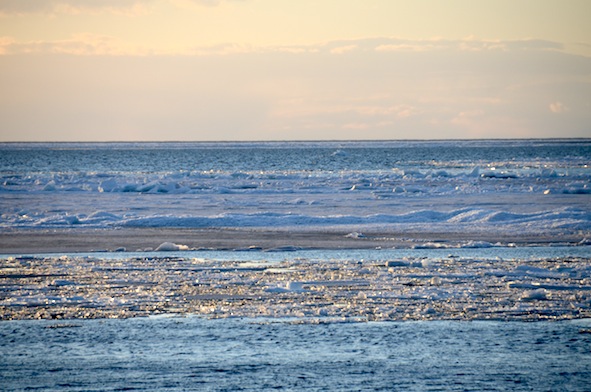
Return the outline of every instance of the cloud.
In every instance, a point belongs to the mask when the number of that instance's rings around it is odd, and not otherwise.
[[[228,43],[214,45],[198,46],[188,48],[171,50],[167,48],[150,47],[130,44],[120,40],[113,36],[87,33],[73,34],[70,38],[61,40],[44,40],[18,41],[11,37],[0,37],[0,55],[41,55],[52,54],[94,56],[193,56],[222,56],[234,54],[248,54],[255,55],[261,51],[251,45]]]
[[[569,111],[569,108],[559,101],[555,101],[557,102],[550,103],[548,107],[549,107],[549,109],[552,113],[559,114],[564,113]]]
[[[341,54],[352,51],[356,49],[357,49],[357,45],[353,44],[351,45],[347,45],[338,47],[331,49],[330,48],[330,53],[335,54]]]
[[[428,39],[407,39],[392,37],[376,37],[372,38],[345,40],[337,40],[318,44],[260,48],[258,49],[267,51],[271,50],[298,53],[326,53],[339,55],[344,54],[353,54],[363,52],[394,53],[417,52],[433,52],[437,51],[444,52],[505,52],[528,51],[538,52],[547,51],[554,51],[559,52],[565,49],[564,44],[554,41],[534,39],[512,40],[491,40],[471,38],[452,40],[438,38]]]
[[[438,50],[469,51],[489,51],[544,50],[560,50],[564,49],[564,45],[560,43],[546,40],[533,39],[513,40],[492,40],[469,38],[457,40],[436,39],[417,40],[391,39],[389,43],[383,43],[376,46],[374,50],[384,52],[411,51],[416,51],[420,52]]]
[[[65,14],[98,13],[105,12],[121,14],[134,14],[146,12],[149,8],[157,0],[0,0],[0,15],[9,16],[14,15],[39,14]],[[168,2],[178,7],[199,6],[215,7],[223,3],[244,1],[246,0],[168,0]]]
[[[475,109],[473,110],[463,111],[458,113],[453,119],[452,117],[451,123],[465,127],[469,127],[474,125],[476,121],[482,121],[483,116],[485,115],[485,111],[481,109]]]
[[[256,53],[257,49],[250,45],[231,43],[222,43],[222,44],[203,46],[197,46],[189,49],[184,52],[179,54],[191,55],[204,56],[215,56],[235,54]]]
[[[194,48],[172,54],[134,47],[109,36],[81,34],[65,40],[17,42],[9,37],[0,38],[0,117],[0,132],[13,132],[13,139],[145,139],[175,139],[180,140],[265,138],[282,139],[333,139],[354,138],[377,139],[409,138],[532,137],[585,135],[591,122],[589,83],[591,76],[591,58],[563,53],[553,43],[501,41],[502,49],[492,49],[490,45],[470,43],[483,50],[466,50],[460,47],[463,40],[402,40],[395,38],[332,41],[315,45],[267,47],[227,44]],[[375,50],[381,45],[401,44],[424,48],[420,50]],[[81,123],[87,133],[80,133]]]
[[[418,109],[412,105],[404,104],[396,104],[398,105],[386,106],[365,106],[355,107],[355,109],[359,114],[367,116],[384,116],[398,118],[405,118],[410,117],[418,113]]]
[[[107,55],[111,56],[118,55],[142,55],[154,54],[154,51],[145,48],[133,47],[122,42],[111,36],[84,33],[73,35],[71,38],[63,40],[45,41],[40,40],[36,41],[18,42],[9,37],[0,37],[0,55],[41,55],[52,54],[73,55],[94,56],[98,55],[102,56]]]
[[[170,0],[170,2],[176,5],[181,7],[189,5],[205,6],[209,7],[213,7],[218,6],[224,3],[226,3],[246,1],[247,0]]]
[[[103,12],[124,13],[135,13],[144,12],[147,6],[151,4],[154,0],[0,0],[0,15],[20,15],[40,13],[45,14],[68,14],[91,13]]]
[[[15,41],[10,37],[0,37],[0,55],[5,55],[10,53],[11,51],[11,47],[14,45]]]
[[[395,38],[378,38],[332,41],[325,43],[309,45],[271,46],[265,47],[234,43],[222,43],[214,45],[198,46],[180,49],[175,53],[160,48],[145,46],[141,48],[134,47],[112,37],[93,35],[83,33],[72,36],[69,40],[53,40],[17,41],[9,37],[0,37],[0,54],[45,53],[54,53],[92,55],[126,55],[166,54],[173,55],[224,55],[240,53],[262,54],[267,53],[316,54],[345,55],[353,56],[361,54],[369,55],[375,53],[384,55],[402,53],[438,53],[449,54],[456,53],[505,52],[512,53],[525,51],[532,52],[560,52],[563,48],[562,44],[556,42],[539,40],[521,40],[499,41],[467,39],[463,40],[444,40],[440,39],[422,40],[410,40]],[[121,3],[131,5],[140,2],[128,0]],[[119,2],[107,0],[106,4]],[[126,48],[130,53],[125,53]]]

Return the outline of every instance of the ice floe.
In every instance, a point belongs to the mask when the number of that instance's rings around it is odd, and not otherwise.
[[[591,258],[515,259],[487,259],[451,257],[438,259],[411,257],[390,260],[346,258],[320,260],[285,254],[281,261],[247,261],[232,260],[231,253],[217,259],[171,256],[159,255],[111,258],[94,256],[38,257],[11,257],[3,260],[0,272],[4,287],[0,300],[0,319],[39,318],[54,318],[58,319],[144,316],[166,313],[190,313],[210,317],[335,318],[357,320],[421,320],[444,319],[552,320],[591,317]],[[171,249],[179,246],[170,243],[165,246]]]
[[[162,252],[164,252],[185,251],[191,249],[186,245],[177,244],[170,242],[165,242],[161,244],[155,249],[155,251]]]

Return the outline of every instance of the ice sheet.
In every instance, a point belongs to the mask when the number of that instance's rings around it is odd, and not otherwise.
[[[507,140],[503,141],[359,142],[319,143],[232,143],[42,144],[0,144],[0,230],[15,229],[150,227],[282,227],[314,228],[347,227],[352,232],[373,228],[398,230],[459,232],[467,230],[511,234],[522,233],[575,234],[582,240],[591,235],[591,142],[587,140]]]

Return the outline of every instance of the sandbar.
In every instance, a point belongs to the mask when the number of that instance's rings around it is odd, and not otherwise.
[[[347,229],[298,228],[173,228],[159,227],[161,228],[126,228],[102,229],[83,228],[35,229],[12,229],[0,231],[0,254],[26,254],[74,252],[123,251],[132,252],[153,250],[165,242],[186,245],[189,249],[202,250],[229,250],[254,249],[269,250],[286,247],[292,247],[302,249],[363,249],[386,248],[412,248],[427,244],[461,244],[471,241],[480,241],[494,244],[524,246],[557,244],[574,245],[585,239],[583,234],[563,234],[525,233],[520,235],[501,233],[476,231],[472,232],[444,232],[371,230],[358,233]]]

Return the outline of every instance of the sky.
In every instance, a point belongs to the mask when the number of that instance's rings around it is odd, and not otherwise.
[[[585,0],[209,0],[0,0],[0,141],[201,141],[224,140],[356,140],[591,137],[591,1]]]

